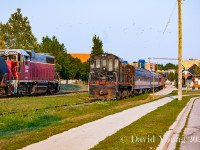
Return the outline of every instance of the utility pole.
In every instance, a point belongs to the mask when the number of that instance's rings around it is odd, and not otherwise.
[[[182,0],[178,0],[178,100],[182,100],[182,3],[181,5]]]

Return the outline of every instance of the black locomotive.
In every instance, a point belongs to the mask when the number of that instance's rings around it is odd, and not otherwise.
[[[124,98],[126,97],[135,95],[139,93],[144,93],[152,91],[154,87],[155,91],[156,91],[163,88],[164,84],[164,79],[162,75],[151,72],[145,69],[140,68],[124,63],[122,59],[121,60],[118,56],[111,54],[103,54],[101,55],[96,55],[90,58],[90,63],[89,86],[89,97],[92,99],[99,99],[103,100],[116,99]]]

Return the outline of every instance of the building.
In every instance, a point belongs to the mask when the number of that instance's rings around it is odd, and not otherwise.
[[[195,68],[198,68],[198,66],[200,63],[200,59],[192,58],[191,59],[185,60],[182,62],[183,67],[183,71],[184,85],[187,86],[189,85],[197,89],[198,88],[200,88],[200,75],[197,75],[195,72]]]
[[[150,70],[156,71],[155,70],[156,68],[156,64],[154,63],[145,62],[145,69]],[[134,65],[132,66],[138,67],[138,62],[134,62],[133,63],[129,63],[130,65]]]
[[[190,58],[192,59],[185,60],[182,62],[183,68],[184,66],[184,70],[187,70],[195,64],[197,65],[200,64],[200,59]]]
[[[90,57],[90,54],[86,54],[76,53],[72,53],[70,54],[73,58],[77,58],[80,59],[82,63],[87,61]]]
[[[194,64],[189,68],[184,70],[182,76],[183,74],[184,81],[184,85],[186,86],[190,85],[191,88],[191,86],[197,89],[200,88],[200,74],[196,74],[195,70],[198,69],[200,69],[196,64]]]

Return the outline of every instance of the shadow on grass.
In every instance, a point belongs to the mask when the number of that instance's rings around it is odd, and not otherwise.
[[[81,90],[81,87],[79,85],[67,84],[61,84],[60,90],[63,91],[77,91]]]
[[[30,131],[37,129],[41,127],[47,126],[51,124],[55,123],[61,120],[63,118],[53,115],[41,115],[43,116],[39,116],[36,118],[29,118],[25,117],[23,120],[21,117],[15,117],[15,116],[11,118],[9,117],[8,119],[8,117],[4,119],[4,123],[1,123],[0,126],[0,137],[5,137],[14,135],[20,133]]]

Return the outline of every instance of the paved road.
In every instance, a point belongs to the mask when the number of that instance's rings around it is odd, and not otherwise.
[[[171,97],[166,97],[168,98],[163,98],[159,100],[152,102],[139,106],[129,109],[113,115],[108,116],[103,118],[83,125],[76,128],[70,129],[70,130],[57,135],[55,135],[51,137],[46,140],[28,146],[22,149],[27,150],[47,150],[45,149],[52,150],[86,150],[91,148],[107,137],[115,133],[119,130],[129,125],[133,122],[137,120],[148,113],[167,103],[172,101],[174,99]]]
[[[197,99],[194,103],[194,105],[192,109],[191,113],[189,117],[188,124],[185,129],[184,131],[184,135],[183,142],[181,145],[180,149],[183,150],[200,150],[200,99]]]

